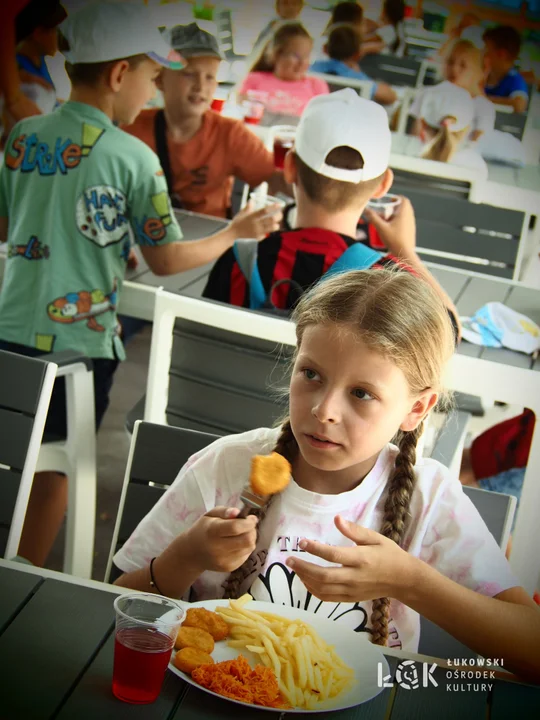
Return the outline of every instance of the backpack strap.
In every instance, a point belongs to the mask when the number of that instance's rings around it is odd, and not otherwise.
[[[166,179],[169,195],[171,195],[173,191],[172,177],[170,161],[166,135],[166,121],[163,109],[159,109],[156,113],[154,120],[154,131],[156,150],[158,157]]]
[[[383,257],[383,253],[374,250],[360,242],[354,242],[331,266],[326,272],[323,277],[324,278],[340,273],[355,270],[367,269],[371,267]]]
[[[249,286],[250,294],[250,309],[259,309],[265,304],[267,297],[259,272],[257,263],[258,251],[258,241],[254,239],[235,241],[233,245],[233,253],[237,263]]]

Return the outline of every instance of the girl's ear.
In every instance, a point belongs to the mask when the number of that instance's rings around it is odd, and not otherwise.
[[[437,402],[439,394],[429,389],[424,391],[416,398],[410,411],[405,418],[400,426],[401,431],[410,431],[415,430],[424,419]]]
[[[130,68],[130,63],[126,60],[120,60],[111,68],[108,79],[110,88],[115,92],[119,91],[126,75]]]

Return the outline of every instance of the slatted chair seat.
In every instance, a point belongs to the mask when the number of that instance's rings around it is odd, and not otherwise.
[[[390,55],[382,55],[372,54],[364,57],[361,62],[362,71],[366,73],[373,80],[386,82],[390,85],[395,86],[418,87],[422,85],[425,72],[425,65],[419,60],[412,58],[396,58]]]

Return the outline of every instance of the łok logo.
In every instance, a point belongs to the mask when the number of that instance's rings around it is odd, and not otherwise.
[[[427,688],[430,684],[437,688],[438,684],[433,675],[437,666],[436,664],[422,663],[422,675],[421,682],[415,661],[409,660],[404,660],[398,666],[396,670],[395,679],[396,683],[402,688],[408,690],[412,690],[421,687]],[[390,675],[383,676],[383,664],[378,662],[377,675],[377,679],[378,687],[387,688],[392,688],[394,684]]]

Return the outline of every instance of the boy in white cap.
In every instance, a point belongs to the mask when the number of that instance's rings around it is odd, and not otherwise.
[[[391,187],[394,175],[389,167],[391,140],[387,114],[379,104],[362,98],[352,88],[316,97],[309,102],[299,122],[294,148],[285,157],[284,178],[294,186],[297,207],[295,230],[273,232],[256,247],[247,242],[237,243],[220,258],[214,266],[203,294],[208,298],[255,309],[269,307],[284,311],[293,307],[302,293],[326,273],[349,269],[374,268],[397,264],[422,276],[440,293],[448,307],[454,311],[452,303],[424,266],[414,250],[416,242],[414,213],[408,198],[402,198],[398,211],[388,221],[365,207],[370,199],[383,197]],[[374,226],[389,252],[384,255],[355,240],[357,224],[361,214]],[[457,312],[453,321],[457,327]]]
[[[168,37],[172,47],[180,53],[185,60],[185,67],[180,70],[164,70],[158,84],[163,93],[164,109],[144,109],[133,124],[123,129],[139,138],[157,152],[166,175],[170,193],[174,203],[188,210],[226,218],[230,211],[232,186],[235,176],[253,188],[278,176],[275,170],[273,156],[265,147],[264,143],[241,121],[223,116],[210,108],[217,86],[217,75],[222,57],[215,37],[192,23],[185,26],[176,26],[170,30]]]
[[[207,263],[232,245],[236,238],[248,236],[262,237],[276,227],[274,218],[263,217],[264,213],[238,217],[228,228],[208,238],[190,243],[179,243],[182,235],[172,211],[164,177],[157,156],[145,145],[116,127],[116,123],[131,123],[155,92],[155,84],[162,67],[181,68],[182,60],[152,26],[146,9],[129,3],[93,3],[68,16],[60,28],[60,49],[64,53],[72,83],[71,99],[50,115],[27,118],[14,127],[6,145],[4,164],[0,173],[0,241],[8,241],[8,251],[3,287],[0,296],[0,348],[32,357],[66,349],[75,349],[93,360],[97,427],[107,407],[114,371],[125,355],[119,335],[116,313],[131,242],[137,242],[150,268],[158,275],[171,274]],[[19,554],[38,565],[43,565],[63,518],[67,496],[65,475],[39,472],[33,484]],[[65,388],[56,382],[46,426],[45,439],[66,437]]]
[[[468,91],[448,81],[444,81],[438,85],[427,89],[423,92],[417,112],[417,121],[415,125],[415,132],[418,138],[417,154],[424,158],[475,169],[483,176],[487,177],[488,170],[485,162],[473,144],[466,141],[473,126],[475,111],[474,103]]]

